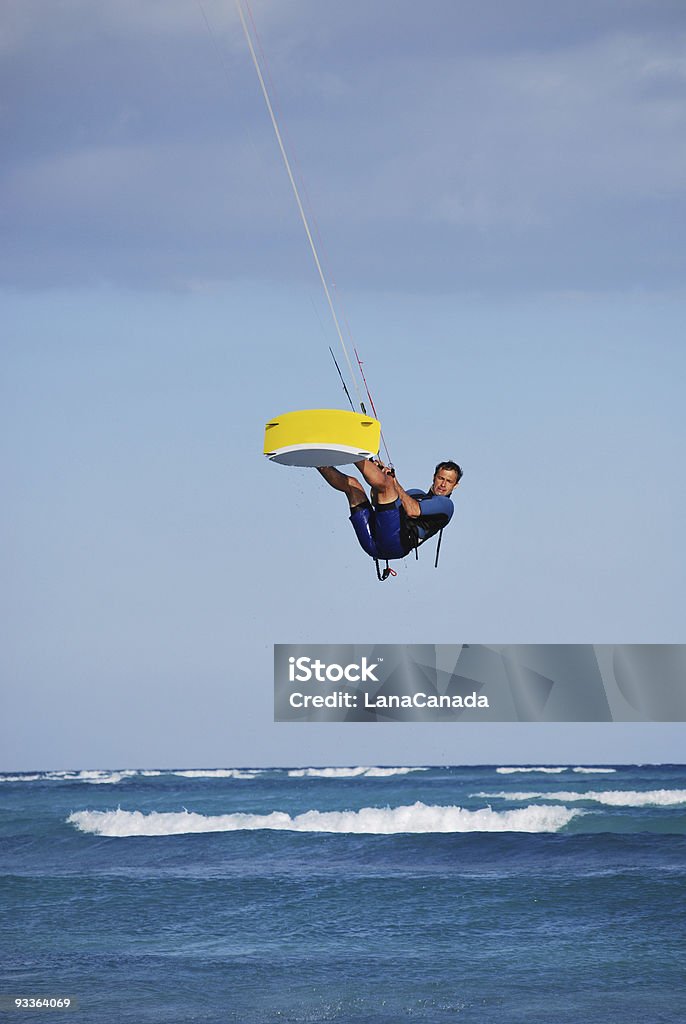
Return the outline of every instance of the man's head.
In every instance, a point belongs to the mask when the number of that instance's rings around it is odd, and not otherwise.
[[[436,467],[433,478],[432,489],[434,494],[446,497],[450,495],[459,482],[463,474],[461,467],[456,463],[452,461],[445,461],[439,463]]]

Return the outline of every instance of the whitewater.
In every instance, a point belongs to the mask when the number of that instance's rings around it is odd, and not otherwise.
[[[390,1024],[458,1020],[463,1024],[683,1024],[686,868],[686,767],[675,765],[289,765],[89,766],[0,773],[0,953],[4,993],[66,994],[78,1000],[80,1018],[90,1024]],[[45,1021],[47,1013],[21,1013],[23,1021]]]
[[[581,812],[558,807],[540,806],[494,813],[490,808],[473,811],[453,806],[430,806],[417,802],[413,805],[393,808],[362,808],[356,811],[310,811],[294,816],[276,811],[266,815],[237,814],[209,816],[187,812],[145,814],[138,811],[82,811],[71,814],[67,820],[83,831],[105,836],[162,835],[265,829],[310,832],[376,835],[380,834],[482,832],[510,831],[515,832],[551,832],[560,829]]]

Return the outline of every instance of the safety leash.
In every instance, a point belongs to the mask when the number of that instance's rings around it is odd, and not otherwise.
[[[387,559],[385,568],[381,570],[378,559],[374,557],[374,559],[378,581],[384,581],[390,577],[388,576],[397,576],[396,571],[389,565],[389,561]]]

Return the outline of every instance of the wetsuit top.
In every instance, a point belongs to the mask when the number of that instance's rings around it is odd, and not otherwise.
[[[420,503],[421,513],[419,517],[410,517],[403,511],[402,515],[404,531],[412,549],[437,533],[449,523],[455,510],[452,500],[448,497],[436,495],[431,491],[427,493],[417,489],[411,489],[406,492]]]

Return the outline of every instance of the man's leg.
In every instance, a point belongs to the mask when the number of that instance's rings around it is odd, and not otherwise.
[[[317,467],[320,473],[331,487],[346,494],[350,507],[350,520],[360,545],[367,554],[374,558],[386,557],[377,546],[376,531],[377,511],[392,519],[391,526],[399,519],[396,507],[397,495],[394,483],[390,488],[389,483],[394,478],[385,476],[380,469],[368,461],[355,464],[365,478],[372,484],[374,501],[388,501],[388,512],[382,513],[383,505],[373,508],[368,499],[363,486],[356,478],[347,475],[332,467]],[[390,557],[401,557],[403,551],[398,554],[393,553]]]
[[[319,472],[331,487],[346,494],[351,510],[368,501],[366,493],[361,483],[355,478],[342,473],[334,467],[325,466],[323,467],[317,467]]]
[[[394,477],[384,471],[375,463],[369,460],[364,460],[355,464],[367,482],[373,488],[374,504],[390,504],[396,501],[398,494]]]
[[[369,460],[354,464],[372,488],[372,497],[374,508],[374,541],[376,550],[381,558],[403,558],[407,551],[407,546],[404,542],[402,532],[401,504],[394,476],[384,471],[383,467]]]

